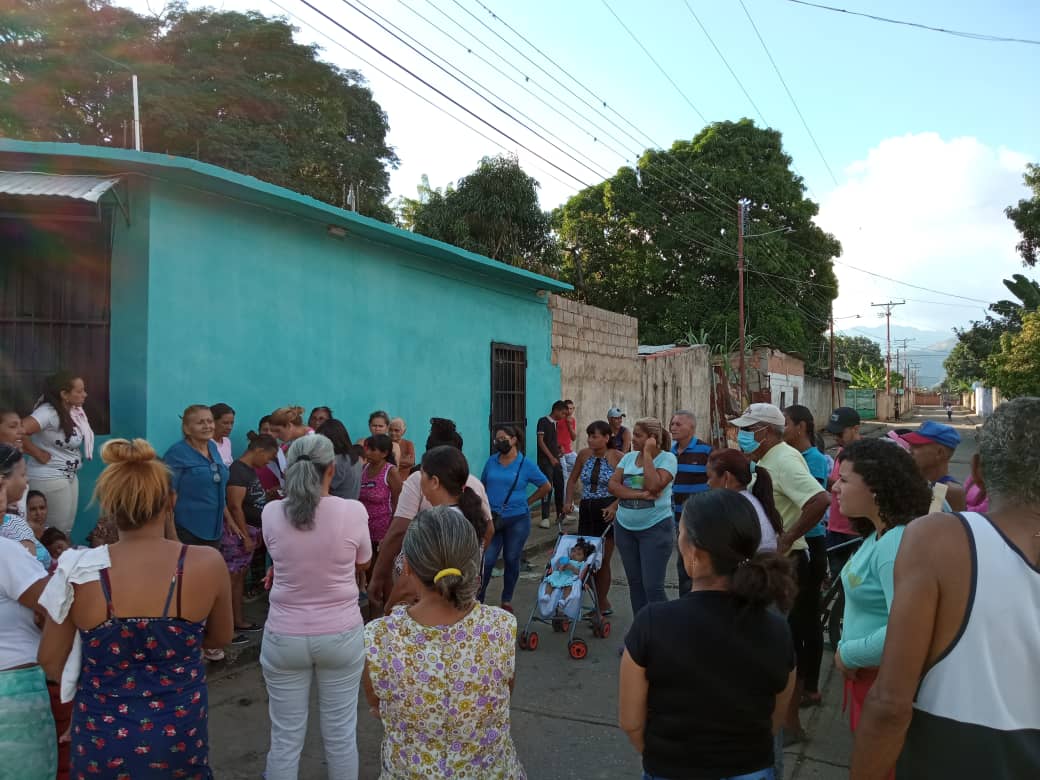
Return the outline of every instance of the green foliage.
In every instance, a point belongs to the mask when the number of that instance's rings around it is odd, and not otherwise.
[[[482,159],[476,170],[443,191],[431,188],[425,176],[417,199],[401,199],[400,210],[402,223],[416,232],[510,264],[543,274],[557,274],[559,269],[559,251],[551,229],[550,218],[539,206],[537,194],[538,182],[523,171],[515,156],[501,155]]]
[[[858,367],[860,363],[864,362],[870,366],[883,367],[884,363],[879,344],[875,341],[865,336],[848,336],[841,334],[836,334],[834,347],[835,351],[835,364],[837,369],[851,373],[853,367]]]
[[[1040,255],[1040,165],[1029,164],[1024,175],[1025,184],[1033,191],[1032,198],[1019,200],[1017,206],[1009,207],[1004,211],[1012,221],[1023,237],[1016,247],[1023,259],[1023,265],[1034,268]]]
[[[860,359],[856,365],[849,368],[849,372],[852,376],[852,383],[850,387],[864,389],[884,389],[886,382],[885,368],[867,361],[864,357]]]
[[[389,169],[397,166],[397,157],[386,141],[387,119],[359,72],[339,68],[319,60],[317,47],[294,44],[291,24],[256,13],[219,12],[211,8],[190,10],[183,4],[169,5],[162,16],[141,16],[103,0],[8,0],[0,17],[0,136],[112,146],[133,146],[130,72],[139,75],[144,150],[198,158],[341,206],[348,186],[356,187],[360,213],[389,221],[394,216],[384,202],[389,192]]]
[[[996,387],[1007,397],[1026,396],[1040,396],[1040,313],[1034,311],[1024,315],[1021,330],[1017,333],[1004,333],[1000,340],[1000,348],[988,361],[988,374],[991,384]]]
[[[758,127],[746,120],[711,124],[691,140],[676,141],[669,150],[648,149],[634,168],[622,167],[614,177],[576,194],[554,214],[554,223],[564,250],[563,274],[587,303],[640,318],[640,339],[646,343],[674,343],[690,332],[706,332],[709,343],[718,343],[737,331],[736,221],[738,197],[748,199],[748,235],[772,233],[746,241],[747,274],[746,279],[747,331],[767,335],[770,345],[807,356],[820,354],[823,333],[837,285],[830,259],[840,254],[840,243],[812,223],[818,207],[805,197],[803,182],[791,171],[791,158],[783,152],[780,133]]]

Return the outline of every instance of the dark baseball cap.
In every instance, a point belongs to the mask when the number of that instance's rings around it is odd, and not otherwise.
[[[859,413],[854,409],[850,407],[838,407],[833,411],[825,428],[827,432],[838,435],[848,428],[861,424],[861,419]]]

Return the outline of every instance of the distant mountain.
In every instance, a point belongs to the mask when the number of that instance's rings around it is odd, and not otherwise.
[[[929,387],[938,384],[945,378],[945,370],[942,364],[958,340],[950,331],[934,331],[893,324],[891,328],[891,336],[893,344],[900,343],[904,339],[912,339],[903,355],[919,365],[918,374],[919,384]],[[845,335],[852,337],[859,336],[866,336],[878,342],[884,356],[886,339],[886,328],[884,324],[874,326],[852,326],[840,331]],[[896,350],[893,346],[893,371]]]

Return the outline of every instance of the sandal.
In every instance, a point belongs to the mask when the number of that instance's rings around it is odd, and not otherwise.
[[[515,614],[511,603],[502,603],[500,606],[501,609],[511,614]]]
[[[250,623],[243,626],[235,625],[235,632],[245,632],[249,633],[254,632],[258,632],[263,630],[263,626],[259,624],[255,623]]]

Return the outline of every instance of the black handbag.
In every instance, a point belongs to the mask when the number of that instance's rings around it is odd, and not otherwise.
[[[516,474],[512,484],[502,504],[503,510],[507,505],[517,485],[518,481],[523,465],[525,456],[521,454]],[[503,518],[500,512],[492,511],[492,520],[495,533],[499,533],[503,527]]]

